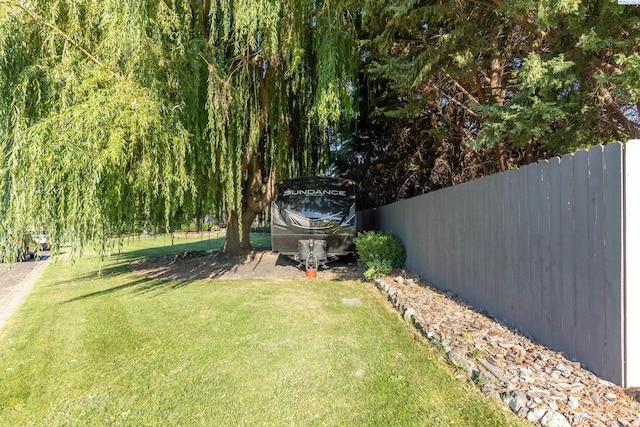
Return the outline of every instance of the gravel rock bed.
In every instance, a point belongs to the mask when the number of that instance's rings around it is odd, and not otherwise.
[[[411,321],[419,332],[430,341],[443,348],[449,361],[464,378],[474,382],[483,391],[499,398],[515,413],[520,417],[545,426],[640,426],[640,404],[638,400],[638,390],[625,390],[581,367],[579,363],[568,360],[561,354],[534,342],[513,329],[475,309],[460,298],[422,283],[417,284],[412,280],[400,276],[377,279],[376,286],[388,295],[390,301],[402,314],[406,320]]]

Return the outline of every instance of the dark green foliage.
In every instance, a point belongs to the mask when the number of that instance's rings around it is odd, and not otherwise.
[[[392,268],[397,268],[402,267],[406,259],[406,250],[401,240],[391,232],[369,231],[370,232],[359,233],[356,243],[356,248],[361,260],[366,264],[378,262],[381,263],[388,262]]]
[[[494,147],[498,144],[514,147],[538,145],[560,152],[594,144],[639,137],[640,122],[634,113],[640,100],[638,93],[638,38],[640,34],[640,7],[619,5],[614,1],[563,0],[559,2],[511,0],[488,2],[461,2],[450,0],[422,2],[399,0],[385,2],[365,1],[364,15],[367,31],[363,36],[367,52],[370,86],[376,95],[383,89],[385,95],[375,100],[375,111],[388,117],[412,118],[438,116],[433,128],[448,131],[439,137],[450,141],[456,135],[476,146]]]
[[[362,6],[362,26],[360,37],[364,64],[361,80],[361,111],[357,134],[344,148],[345,155],[336,161],[337,169],[361,183],[361,205],[373,207],[459,183],[593,145],[640,138],[640,56],[638,52],[640,33],[640,6],[620,5],[615,1],[560,0],[552,2],[515,0],[462,2],[451,0],[416,1],[412,0],[365,0]]]

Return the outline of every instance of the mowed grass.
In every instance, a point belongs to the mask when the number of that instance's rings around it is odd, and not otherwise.
[[[455,378],[436,350],[414,339],[410,328],[387,306],[374,286],[360,281],[290,280],[197,281],[189,282],[151,280],[132,274],[127,262],[136,258],[221,245],[221,241],[176,239],[173,246],[163,238],[128,242],[119,255],[112,256],[103,266],[102,275],[97,276],[98,261],[87,256],[74,263],[63,259],[49,265],[29,296],[0,333],[0,426],[170,426],[355,425],[486,426],[517,425],[521,422],[494,402]],[[342,303],[344,299],[359,298],[363,305],[351,306]]]

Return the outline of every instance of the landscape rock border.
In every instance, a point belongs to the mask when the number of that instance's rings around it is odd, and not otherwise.
[[[532,341],[514,329],[476,309],[455,295],[406,278],[406,274],[376,279],[375,285],[387,295],[390,302],[401,314],[406,321],[411,322],[423,337],[444,350],[448,361],[463,378],[476,384],[480,390],[502,400],[509,409],[523,419],[548,427],[575,426],[640,427],[640,403],[615,384],[604,380],[564,356]]]

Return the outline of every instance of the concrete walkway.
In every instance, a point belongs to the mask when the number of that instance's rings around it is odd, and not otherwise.
[[[0,331],[8,319],[22,302],[48,263],[49,257],[48,253],[44,253],[39,261],[30,260],[23,262],[13,264],[8,271],[5,264],[0,264]]]

